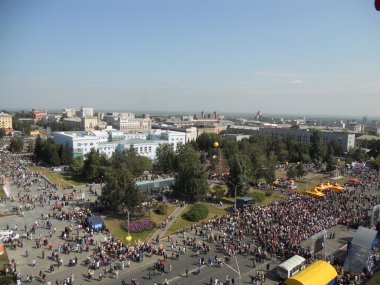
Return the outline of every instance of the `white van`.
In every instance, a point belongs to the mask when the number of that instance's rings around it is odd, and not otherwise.
[[[303,257],[296,255],[282,263],[277,267],[277,273],[279,277],[285,280],[285,279],[289,278],[305,268],[306,266],[306,261]]]

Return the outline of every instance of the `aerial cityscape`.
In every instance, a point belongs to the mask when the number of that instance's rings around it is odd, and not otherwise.
[[[380,284],[380,86],[379,30],[380,24],[380,0],[315,1],[185,0],[86,0],[48,1],[3,0],[0,4],[0,128],[0,285],[27,284],[67,285],[82,284],[137,285],[244,285],[335,285]]]

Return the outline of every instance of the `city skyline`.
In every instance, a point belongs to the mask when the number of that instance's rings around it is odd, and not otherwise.
[[[259,110],[269,114],[311,114],[358,117],[362,116],[377,117],[380,100],[380,60],[377,55],[380,42],[378,35],[380,15],[373,7],[373,1],[321,1],[311,3],[299,0],[289,1],[213,1],[71,1],[5,1],[0,2],[0,33],[5,43],[0,48],[0,96],[2,109],[28,109],[35,108],[58,109],[62,106],[67,107],[89,105],[96,109],[141,111],[145,110],[183,112],[216,110],[221,113],[253,113]]]

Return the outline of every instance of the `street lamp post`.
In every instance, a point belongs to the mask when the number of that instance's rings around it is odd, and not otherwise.
[[[124,208],[127,213],[127,222],[128,236],[130,236],[130,214],[128,209],[123,202],[122,204]]]

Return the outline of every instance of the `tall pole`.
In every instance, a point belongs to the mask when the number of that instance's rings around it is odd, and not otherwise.
[[[123,202],[122,204],[124,208],[127,213],[127,223],[128,237],[130,234],[130,214],[128,209]]]

